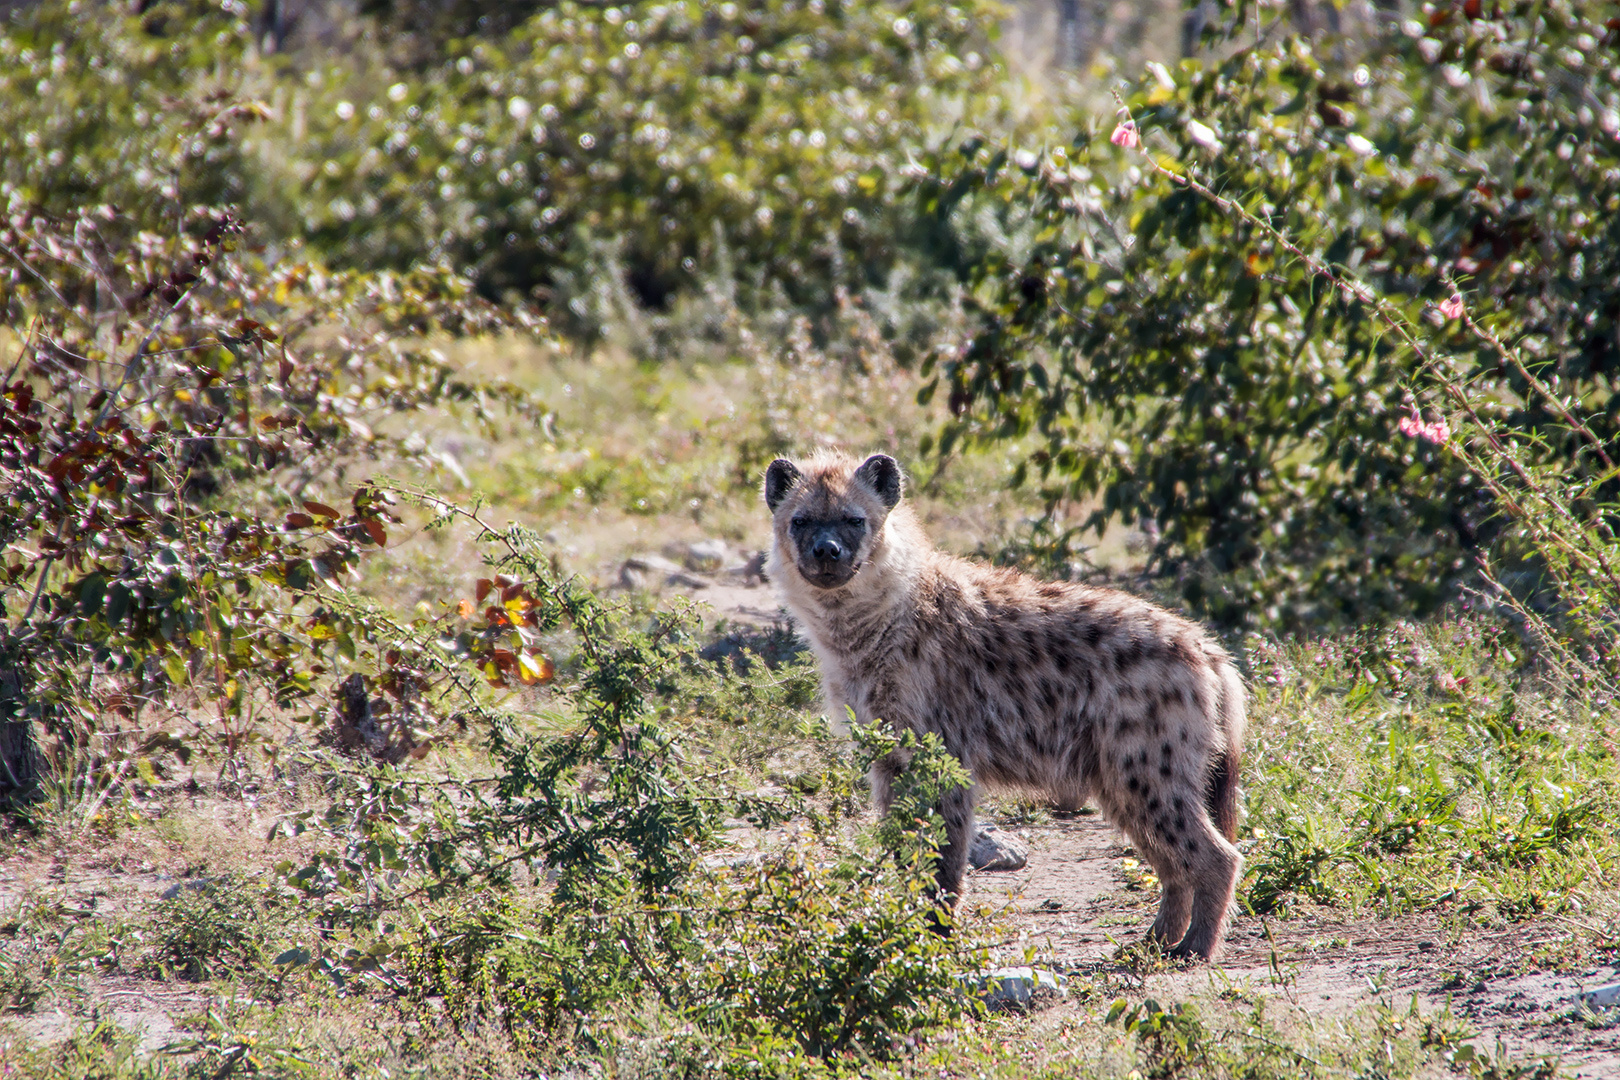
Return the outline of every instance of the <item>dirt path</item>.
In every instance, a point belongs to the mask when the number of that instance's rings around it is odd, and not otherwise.
[[[1238,989],[1245,997],[1273,999],[1320,1017],[1385,1000],[1404,1012],[1415,994],[1423,1016],[1433,1016],[1446,1007],[1484,1035],[1473,1041],[1492,1052],[1498,1038],[1517,1059],[1556,1056],[1564,1073],[1578,1077],[1620,1077],[1620,1018],[1610,1013],[1593,1022],[1580,1018],[1574,997],[1583,990],[1620,980],[1620,965],[1573,968],[1562,947],[1571,939],[1572,926],[1553,917],[1488,929],[1456,929],[1430,913],[1390,919],[1342,920],[1327,913],[1282,920],[1241,917],[1235,920],[1221,964],[1146,976],[1143,993],[1169,1001],[1193,991]],[[1126,970],[1114,960],[1119,947],[1138,941],[1157,910],[1157,889],[1141,885],[1122,836],[1094,814],[1015,830],[1031,844],[1030,864],[1019,872],[970,874],[968,902],[1008,907],[1021,941],[1006,950],[1006,962],[1022,962],[1023,945],[1035,944],[1043,961],[1074,976]]]

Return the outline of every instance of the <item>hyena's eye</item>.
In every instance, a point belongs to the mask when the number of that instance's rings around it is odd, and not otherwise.
[[[866,518],[852,516],[845,519],[847,525],[853,528],[864,528],[866,524]]]
[[[802,516],[796,516],[792,518],[790,523],[793,528],[804,528],[808,523],[808,519]]]

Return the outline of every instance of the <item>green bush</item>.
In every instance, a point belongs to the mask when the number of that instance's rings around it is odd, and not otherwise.
[[[1075,500],[1088,513],[1070,526],[1100,529],[1113,519],[1156,526],[1155,569],[1173,577],[1188,604],[1216,620],[1302,627],[1429,611],[1456,597],[1482,557],[1495,552],[1533,593],[1537,563],[1521,561],[1530,546],[1503,523],[1488,471],[1402,429],[1401,420],[1447,418],[1468,437],[1517,439],[1527,457],[1590,478],[1604,470],[1600,451],[1572,429],[1534,380],[1567,394],[1603,446],[1614,437],[1620,406],[1608,388],[1613,366],[1615,207],[1620,205],[1613,32],[1582,4],[1495,4],[1485,18],[1443,7],[1422,21],[1391,23],[1363,42],[1310,41],[1275,27],[1215,61],[1184,60],[1124,99],[1145,146],[1140,156],[1109,145],[1115,119],[1094,122],[1068,145],[1016,157],[973,142],[942,162],[930,195],[936,215],[960,222],[1002,202],[1020,241],[981,260],[970,277],[980,328],[959,351],[938,356],[924,394],[945,393],[957,418],[941,435],[940,450],[1030,436],[1036,444],[1012,479],[1037,481],[1054,509]],[[1453,292],[1507,350],[1438,309]],[[1235,201],[1228,206],[1155,169],[1163,162]],[[1374,298],[1422,339],[1417,353],[1374,310]],[[1048,547],[1062,551],[1075,537],[1058,526]],[[1235,34],[1254,13],[1243,7],[1224,27]],[[1609,477],[1587,499],[1613,497]]]
[[[450,261],[474,277],[485,296],[540,300],[562,322],[599,332],[602,275],[650,308],[713,283],[748,308],[782,302],[829,312],[836,290],[885,285],[898,264],[926,278],[933,235],[907,195],[909,161],[940,145],[966,117],[994,114],[1001,104],[988,39],[995,9],[985,0],[950,7],[871,0],[637,3],[616,7],[562,3],[448,42],[427,62],[414,35],[378,7],[327,40],[300,39],[289,54],[263,54],[245,4],[159,3],[129,17],[116,8],[53,2],[12,9],[0,25],[0,204],[61,214],[108,202],[157,231],[164,204],[233,206],[269,239],[308,244],[327,263],[368,271]]]
[[[491,296],[510,289],[547,299],[558,316],[582,317],[603,258],[618,262],[636,296],[653,308],[717,271],[744,297],[785,293],[794,303],[828,307],[834,287],[881,282],[913,231],[905,192],[907,160],[943,140],[955,117],[992,94],[994,73],[985,37],[990,9],[976,0],[954,7],[869,0],[736,3],[694,0],[605,6],[565,3],[543,9],[508,33],[461,40],[437,65],[417,71],[320,70],[319,88],[292,88],[282,116],[257,136],[276,147],[277,173],[271,182],[288,231],[353,264],[406,266],[423,257],[448,257],[475,270]]]
[[[909,1035],[958,1015],[968,1006],[955,981],[974,950],[937,933],[937,907],[928,890],[937,820],[929,809],[943,787],[964,782],[960,767],[935,740],[921,745],[867,733],[867,755],[905,750],[914,755],[896,815],[880,846],[899,845],[898,859],[857,850],[829,829],[817,853],[789,849],[738,863],[712,859],[724,824],[740,818],[767,828],[792,812],[793,803],[734,791],[714,763],[688,751],[663,718],[682,716],[687,693],[714,694],[714,682],[685,675],[699,646],[690,618],[660,611],[648,625],[634,608],[608,604],[555,575],[531,533],[516,527],[481,532],[492,568],[503,576],[509,632],[570,635],[541,732],[511,712],[489,728],[496,775],[423,787],[388,771],[353,780],[324,814],[305,810],[278,825],[278,834],[312,833],[320,843],[309,858],[279,868],[286,882],[305,893],[322,923],[354,935],[287,951],[277,962],[314,968],[345,985],[363,973],[416,996],[445,997],[453,1024],[498,1023],[525,1054],[556,1045],[601,1053],[624,1001],[648,1001],[672,1022],[693,1024],[718,1055],[780,1054],[807,1059],[899,1055]],[[545,884],[532,901],[506,891],[527,873]],[[376,934],[383,918],[415,929]],[[466,902],[474,885],[499,891]],[[717,678],[743,678],[726,666]]]
[[[224,975],[256,973],[266,966],[278,921],[286,924],[286,911],[277,912],[262,886],[233,874],[216,878],[199,878],[181,882],[173,896],[158,901],[152,910],[141,966],[163,978],[173,977],[191,981],[203,981]]]

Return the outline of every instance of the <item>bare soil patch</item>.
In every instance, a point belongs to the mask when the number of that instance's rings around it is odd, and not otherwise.
[[[1548,916],[1500,925],[1478,926],[1460,913],[1429,912],[1391,918],[1341,918],[1328,908],[1285,919],[1239,915],[1234,922],[1220,963],[1144,974],[1143,993],[1170,1002],[1200,990],[1272,999],[1317,1016],[1351,1011],[1383,999],[1404,1010],[1414,998],[1426,1017],[1447,1008],[1479,1030],[1488,1048],[1499,1040],[1515,1058],[1555,1057],[1569,1076],[1620,1077],[1620,1018],[1613,1010],[1595,1017],[1583,1013],[1576,999],[1581,992],[1620,979],[1620,964],[1584,965],[1567,948],[1576,929],[1566,918]],[[1077,976],[1136,970],[1120,950],[1139,941],[1157,909],[1157,885],[1141,881],[1123,837],[1096,814],[1013,829],[1031,843],[1030,861],[1021,872],[970,873],[967,903],[1005,909],[1018,936],[1005,949],[1005,960],[1022,962],[1024,946],[1035,945],[1041,962]]]

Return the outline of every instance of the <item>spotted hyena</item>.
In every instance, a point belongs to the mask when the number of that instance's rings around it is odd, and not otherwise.
[[[1061,805],[1078,806],[1092,796],[1130,838],[1164,883],[1160,910],[1148,934],[1178,956],[1214,957],[1220,949],[1241,860],[1234,846],[1238,770],[1245,723],[1243,686],[1227,654],[1195,624],[1122,591],[1051,582],[949,556],[933,547],[902,497],[902,473],[894,458],[880,454],[861,460],[824,452],[800,463],[778,458],[767,469],[763,492],[775,522],[767,573],[818,655],[829,710],[938,734],[976,781],[945,799],[946,840],[939,856],[938,884],[947,904],[960,895],[979,787],[1042,793]],[[901,761],[884,759],[872,771],[875,800],[886,811]]]

